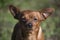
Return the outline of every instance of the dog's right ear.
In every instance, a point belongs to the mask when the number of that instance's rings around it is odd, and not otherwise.
[[[11,13],[14,17],[16,19],[20,18],[19,17],[20,12],[21,13],[19,9],[12,5],[9,5],[9,9]]]
[[[42,9],[41,11],[39,11],[41,15],[41,19],[42,18],[41,20],[45,20],[46,19],[56,10],[53,8],[46,8]]]

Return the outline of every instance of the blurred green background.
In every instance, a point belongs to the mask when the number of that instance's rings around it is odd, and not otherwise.
[[[60,40],[60,0],[0,0],[0,40],[11,40],[11,35],[13,31],[14,26],[18,21],[19,20],[14,19],[10,12],[8,8],[9,5],[11,4],[19,8],[21,9],[19,10],[29,10],[27,9],[32,10],[39,10],[46,7],[51,7],[55,8],[55,12],[50,16],[52,17],[50,17],[45,21],[43,21],[41,25],[43,29],[45,36],[45,40]]]

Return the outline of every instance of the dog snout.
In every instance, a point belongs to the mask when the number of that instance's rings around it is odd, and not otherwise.
[[[33,24],[32,26],[32,23],[28,23],[27,26],[30,28],[32,28]]]

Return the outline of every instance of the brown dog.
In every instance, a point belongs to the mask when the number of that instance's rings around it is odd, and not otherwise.
[[[40,25],[42,21],[46,19],[47,17],[51,15],[54,10],[53,8],[46,8],[39,11],[33,11],[29,10],[21,11],[19,9],[12,5],[10,5],[9,8],[10,11],[16,20],[17,19],[19,22],[15,25],[14,30],[12,35],[12,39],[10,40],[44,40],[44,35],[43,37],[42,29]]]

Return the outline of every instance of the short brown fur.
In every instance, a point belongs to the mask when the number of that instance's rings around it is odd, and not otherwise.
[[[16,20],[17,19],[19,22],[15,25],[14,29],[11,40],[44,40],[44,37],[41,26],[40,27],[41,22],[47,18],[47,17],[51,15],[54,10],[53,8],[47,8],[43,9],[40,11],[34,11],[30,10],[20,11],[19,9],[12,5],[10,5],[9,8],[10,11]]]

